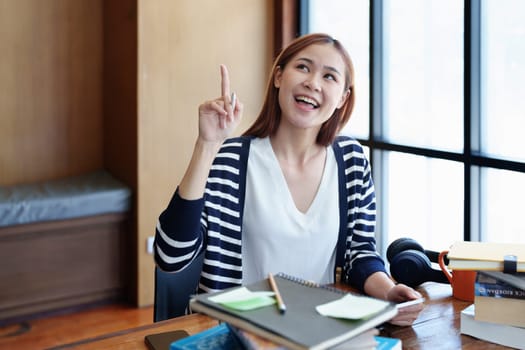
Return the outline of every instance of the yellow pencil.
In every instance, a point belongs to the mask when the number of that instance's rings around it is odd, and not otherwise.
[[[275,293],[275,298],[276,296],[277,303],[279,310],[280,313],[283,314],[286,312],[286,307],[279,291],[276,283],[272,274],[270,273],[268,277],[269,283],[273,292]]]

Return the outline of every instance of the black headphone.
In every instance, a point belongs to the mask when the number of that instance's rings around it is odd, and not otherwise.
[[[399,238],[392,242],[387,249],[387,259],[390,264],[390,272],[392,276],[397,282],[405,284],[411,287],[416,287],[427,281],[432,281],[442,283],[450,283],[443,271],[432,268],[431,262],[438,262],[439,253],[434,251],[426,250],[417,242],[410,238]],[[444,261],[448,266],[448,260],[445,256]]]

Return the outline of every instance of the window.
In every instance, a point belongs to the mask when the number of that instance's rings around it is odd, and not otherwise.
[[[496,157],[525,162],[525,152],[523,134],[525,123],[525,101],[524,97],[525,89],[523,84],[525,78],[525,3],[521,0],[507,0],[501,1],[491,0],[483,2],[481,23],[481,82],[482,116],[481,137],[483,141],[480,143],[481,151],[485,154]]]
[[[355,137],[370,150],[378,201],[378,247],[384,253],[389,242],[399,237],[411,236],[428,249],[442,250],[458,239],[525,243],[525,221],[520,218],[525,196],[525,137],[521,136],[525,128],[525,86],[525,2],[520,0],[485,0],[477,1],[439,0],[311,0],[302,2],[301,32],[326,32],[337,38],[346,46],[355,63],[357,99],[356,110],[344,132]]]
[[[368,117],[369,115],[369,78],[368,74],[369,70],[369,45],[370,41],[369,32],[369,6],[368,1],[358,0],[349,0],[345,1],[337,0],[318,0],[314,1],[310,1],[308,12],[310,13],[308,26],[311,32],[324,32],[338,38],[351,55],[354,66],[355,76],[355,86],[356,102],[353,113],[344,132],[349,133],[356,137],[363,138],[368,137],[369,129]],[[359,32],[359,36],[354,34]]]
[[[462,138],[463,134],[462,120],[463,104],[463,30],[462,2],[455,0],[425,1],[416,0],[385,0],[383,4],[383,18],[388,19],[383,24],[383,91],[384,117],[383,136],[387,142],[451,150],[460,153],[463,146]]]

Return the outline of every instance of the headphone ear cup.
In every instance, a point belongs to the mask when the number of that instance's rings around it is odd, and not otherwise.
[[[395,256],[400,253],[407,250],[412,250],[419,251],[424,253],[424,249],[418,242],[411,238],[402,237],[404,238],[399,238],[393,241],[389,246],[386,253],[388,262],[391,263]]]
[[[416,287],[427,281],[433,281],[441,283],[449,283],[444,273],[440,270],[433,269],[430,261],[424,253],[418,250],[406,250],[394,256],[390,264],[390,272],[392,276],[397,282],[402,283],[411,287]]]

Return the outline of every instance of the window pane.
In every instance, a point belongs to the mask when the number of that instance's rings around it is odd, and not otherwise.
[[[503,242],[514,243],[525,243],[525,222],[523,219],[523,201],[525,197],[525,174],[523,173],[500,170],[488,168],[483,168],[481,175],[482,190],[481,201],[481,237],[483,241]]]
[[[351,119],[342,132],[360,138],[368,138],[369,130],[368,118],[369,112],[369,2],[365,0],[309,0],[309,32],[323,32],[331,35],[340,41],[348,51],[352,59],[356,76],[355,81],[356,104]]]
[[[453,0],[432,1],[428,0],[391,0],[384,2],[384,30],[385,108],[386,118],[384,128],[386,140],[390,142],[462,152],[463,146],[463,1]]]
[[[525,162],[525,139],[522,134],[525,129],[525,87],[524,83],[525,79],[525,1],[519,0],[492,0],[482,2],[482,104],[482,120],[481,151],[487,154]]]
[[[385,223],[385,228],[389,242],[401,237],[410,237],[416,239],[426,249],[440,251],[448,248],[455,240],[463,240],[463,165],[460,163],[388,151],[385,169],[387,187],[384,191],[387,216]]]

